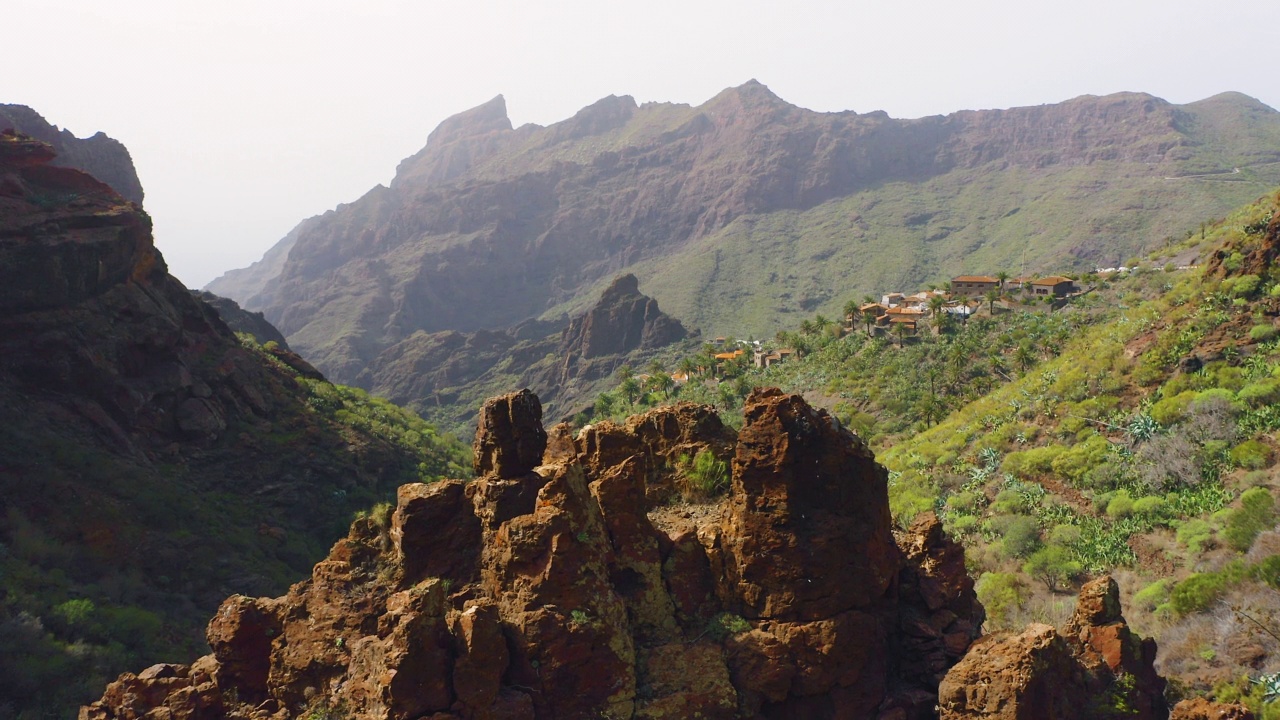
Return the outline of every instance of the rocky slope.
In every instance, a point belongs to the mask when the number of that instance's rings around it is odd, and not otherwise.
[[[215,310],[223,321],[233,332],[251,335],[258,344],[273,342],[287,350],[287,342],[282,334],[266,320],[263,314],[244,310],[235,301],[204,291],[191,291],[195,296]]]
[[[337,420],[335,409],[362,413],[297,356],[280,348],[272,356],[243,346],[214,311],[170,276],[152,240],[149,218],[135,205],[84,172],[52,165],[53,148],[26,136],[0,133],[0,544],[0,714],[59,714],[85,699],[85,689],[141,660],[194,654],[200,621],[227,593],[279,590],[305,572],[346,525],[353,510],[367,506],[406,480],[459,471],[446,444],[418,433],[414,450],[390,434],[391,421],[377,428]]]
[[[69,131],[51,124],[29,107],[12,104],[0,104],[0,131],[13,130],[52,146],[55,156],[50,165],[79,169],[105,183],[128,201],[142,205],[144,194],[130,155],[124,145],[101,132],[84,139],[78,138]]]
[[[931,514],[894,538],[888,515],[885,473],[860,440],[796,396],[765,389],[750,397],[745,426],[735,438],[709,408],[689,405],[660,409],[622,425],[603,423],[571,436],[563,425],[546,434],[537,397],[527,391],[494,399],[483,407],[474,448],[478,481],[402,485],[396,510],[388,518],[359,520],[306,581],[278,599],[228,598],[208,627],[212,653],[190,665],[159,665],[111,684],[102,699],[82,711],[82,718],[283,718],[339,712],[362,718],[651,718],[696,717],[922,718],[932,716],[938,682],[977,636],[983,615],[964,570],[963,551],[944,536]],[[668,458],[701,450],[732,458],[729,497],[712,506],[671,506],[667,500],[683,480]]]
[[[589,310],[570,319],[551,322],[529,320],[502,331],[416,333],[383,351],[355,380],[360,385],[400,405],[412,407],[444,427],[474,429],[475,408],[486,397],[513,386],[530,387],[538,393],[549,416],[564,419],[592,401],[602,382],[624,363],[640,364],[639,359],[652,352],[685,339],[689,334],[680,322],[662,312],[655,300],[641,293],[634,274],[617,277]]]
[[[237,271],[209,287],[267,315],[303,354],[340,380],[353,382],[383,351],[413,334],[506,328],[531,316],[549,319],[587,307],[598,289],[623,270],[635,273],[668,311],[711,334],[770,336],[801,311],[834,314],[848,297],[947,278],[960,271],[1057,269],[1121,262],[1134,251],[1254,197],[1258,181],[1280,181],[1280,114],[1236,93],[1178,107],[1145,94],[1082,97],[1055,105],[898,120],[881,113],[816,113],[790,105],[752,81],[694,107],[608,97],[555,126],[511,128],[502,97],[443,122],[420,153],[402,162],[390,187],[377,187],[357,201],[305,223],[249,275]]]

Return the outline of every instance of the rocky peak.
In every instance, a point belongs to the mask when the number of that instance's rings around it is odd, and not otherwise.
[[[446,119],[430,134],[424,148],[399,164],[391,186],[396,189],[415,183],[430,186],[446,183],[465,173],[480,159],[502,146],[503,140],[512,129],[503,95],[498,95],[490,101]]]
[[[553,144],[605,133],[624,126],[630,121],[638,107],[633,97],[628,95],[620,96],[610,95],[580,110],[570,119],[554,124],[548,128],[550,135],[546,144]]]
[[[608,355],[620,355],[638,349],[654,349],[686,338],[687,332],[680,322],[662,313],[656,300],[640,293],[637,278],[630,273],[616,278],[602,294],[598,302],[586,313],[572,319],[568,327],[563,331],[559,350],[562,355],[587,359]]]
[[[53,165],[82,170],[108,185],[127,200],[142,205],[144,194],[130,155],[124,145],[101,132],[84,139],[78,138],[68,130],[61,130],[32,109],[23,105],[0,104],[0,130],[12,129],[48,144],[56,154]]]
[[[797,396],[774,391],[756,392],[748,401],[749,422],[737,440],[709,409],[685,405],[587,429],[576,436],[558,427],[538,467],[530,467],[533,449],[543,446],[537,399],[525,390],[486,402],[476,439],[482,476],[475,481],[404,485],[388,523],[359,519],[308,579],[279,599],[228,598],[208,627],[212,654],[188,666],[162,666],[123,676],[80,716],[88,720],[164,717],[181,720],[221,717],[279,719],[340,708],[354,718],[516,719],[609,717],[647,719],[686,717],[914,718],[929,714],[936,698],[936,675],[902,663],[912,650],[924,653],[939,675],[963,653],[982,617],[954,611],[977,608],[971,586],[937,574],[963,572],[963,555],[933,524],[903,532],[901,551],[889,532],[885,472],[863,445]],[[679,481],[673,464],[655,460],[699,446],[734,459],[728,499],[690,513],[647,489]],[[959,552],[960,564],[930,561]],[[929,582],[957,593],[923,591]]]

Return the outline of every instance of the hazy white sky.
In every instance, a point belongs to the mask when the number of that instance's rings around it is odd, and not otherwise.
[[[440,120],[504,93],[513,124],[554,122],[609,94],[696,104],[754,77],[790,103],[817,110],[884,110],[894,117],[916,117],[958,110],[1052,103],[1083,94],[1142,90],[1181,104],[1233,89],[1280,108],[1275,48],[1280,46],[1280,3],[1275,0],[1080,0],[1052,3],[1005,0],[758,1],[456,0],[224,0],[214,3],[177,0],[6,0],[0,15],[0,101],[30,105],[52,122],[83,137],[101,130],[127,144],[140,174],[159,245],[175,275],[193,288],[257,258],[302,219],[355,199],[377,183],[388,183],[399,160],[417,151]]]

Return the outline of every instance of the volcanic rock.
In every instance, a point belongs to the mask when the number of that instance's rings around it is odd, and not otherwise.
[[[1180,701],[1172,710],[1168,720],[1255,720],[1255,714],[1244,706],[1237,703],[1218,703],[1202,698],[1194,698]]]
[[[1106,716],[1121,707],[1127,708],[1125,717],[1153,720],[1169,715],[1163,696],[1165,681],[1154,672],[1155,643],[1132,634],[1120,613],[1118,584],[1108,575],[1083,585],[1075,612],[1061,634],[1050,625],[1033,624],[1020,634],[1001,634],[980,638],[965,657],[947,672],[938,689],[939,720],[1084,720]]]
[[[885,473],[862,442],[795,395],[759,390],[747,400],[747,424],[737,442],[709,410],[686,405],[588,429],[573,439],[560,430],[540,466],[530,467],[529,453],[544,444],[535,397],[522,391],[487,403],[477,437],[479,480],[405,486],[387,528],[362,518],[305,581],[278,600],[229,599],[209,628],[216,652],[197,663],[218,679],[217,697],[201,701],[233,718],[283,718],[341,708],[355,718],[833,718],[921,717],[936,696],[935,659],[944,664],[959,656],[982,616],[969,583],[948,574],[963,571],[962,557],[934,521],[918,524],[895,541],[889,529]],[[693,446],[725,454],[734,445],[730,496],[704,515],[686,513],[646,487],[677,482],[660,476],[678,471],[660,459]],[[172,720],[197,717],[173,698],[186,689],[124,675],[101,700],[81,712],[85,720],[138,717],[161,706]],[[911,623],[933,623],[938,648],[904,636],[899,591],[909,586]],[[920,646],[932,653],[922,671],[897,672],[901,657]],[[782,561],[764,561],[752,553],[776,552]]]

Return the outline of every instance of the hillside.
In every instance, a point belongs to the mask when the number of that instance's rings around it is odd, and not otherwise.
[[[1055,308],[1015,303],[1013,291],[990,302],[966,322],[940,320],[941,332],[912,337],[870,336],[860,321],[846,335],[821,317],[780,335],[781,342],[800,349],[803,356],[760,371],[735,362],[717,364],[700,354],[688,365],[709,370],[677,390],[676,398],[717,402],[727,422],[735,423],[741,395],[755,385],[779,385],[824,406],[876,448],[891,473],[890,500],[899,523],[931,509],[966,547],[989,628],[1017,628],[1030,621],[1060,623],[1071,607],[1058,596],[1092,574],[1112,572],[1125,590],[1127,617],[1161,644],[1157,666],[1180,693],[1214,693],[1225,699],[1245,697],[1262,710],[1264,687],[1240,679],[1280,678],[1280,533],[1275,505],[1280,422],[1280,288],[1274,262],[1280,255],[1280,195],[1268,195],[1149,257],[1137,272],[1080,278],[1089,291]],[[663,402],[657,393],[628,398],[621,386],[597,399],[596,410],[614,416]],[[1194,258],[1195,267],[1177,269],[1174,258]]]
[[[330,384],[310,365],[286,349],[239,339],[212,309],[170,276],[152,240],[150,219],[140,208],[84,172],[52,165],[53,148],[26,136],[0,133],[0,644],[0,717],[67,717],[125,667],[199,654],[202,623],[227,593],[280,592],[302,576],[346,527],[353,513],[389,498],[400,483],[463,473],[467,451],[410,414],[356,390]]]
[[[128,201],[142,205],[144,194],[130,155],[126,147],[118,141],[100,132],[88,138],[78,138],[70,131],[53,125],[31,108],[22,105],[0,104],[0,131],[13,130],[52,146],[55,155],[50,165],[79,169],[104,182]]]
[[[402,162],[392,183],[301,225],[252,272],[236,271],[208,287],[266,315],[301,353],[339,381],[354,382],[388,348],[417,332],[503,330],[533,316],[548,320],[583,311],[616,274],[632,271],[666,311],[707,335],[767,336],[815,311],[834,316],[848,295],[947,279],[954,273],[1002,267],[1014,272],[1113,265],[1251,199],[1280,180],[1280,114],[1236,93],[1180,106],[1140,93],[1078,98],[1054,105],[900,120],[878,113],[817,113],[790,105],[753,81],[695,107],[610,96],[555,125],[511,127],[502,97],[443,122],[420,153]]]

